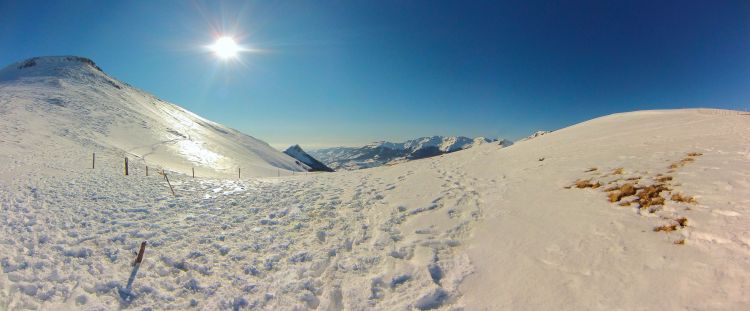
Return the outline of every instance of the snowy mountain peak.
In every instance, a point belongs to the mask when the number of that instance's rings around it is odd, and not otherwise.
[[[0,70],[0,80],[7,80],[25,77],[40,77],[44,76],[53,77],[80,77],[84,74],[89,76],[94,75],[106,75],[91,59],[77,56],[47,56],[45,57],[35,57],[14,63]]]
[[[283,152],[288,155],[311,168],[310,171],[316,171],[333,172],[334,170],[330,168],[307,153],[297,144],[291,146]]]
[[[289,147],[285,152],[287,151],[292,152],[304,152],[302,148],[297,144],[294,145]]]

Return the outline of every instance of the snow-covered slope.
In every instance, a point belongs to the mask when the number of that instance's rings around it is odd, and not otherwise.
[[[525,141],[536,138],[543,135],[550,133],[550,131],[536,131],[531,135],[520,140],[521,141]]]
[[[197,178],[177,174],[170,176],[177,195],[173,197],[163,178],[138,174],[123,177],[119,163],[104,162],[96,170],[86,169],[87,159],[59,158],[24,143],[25,133],[0,132],[0,245],[0,309],[87,310],[174,310],[191,309],[214,310],[372,310],[749,310],[750,273],[750,115],[725,110],[674,110],[625,113],[595,119],[504,148],[494,143],[423,160],[365,170],[240,180]],[[149,242],[142,265],[133,268],[134,253],[144,239]]]
[[[313,156],[335,169],[352,170],[399,163],[410,160],[425,158],[466,149],[486,143],[495,143],[505,146],[511,145],[511,141],[478,137],[473,139],[460,136],[434,136],[419,138],[400,143],[382,141],[376,142],[360,147],[336,147],[309,151]]]
[[[299,145],[293,145],[286,149],[284,153],[294,158],[303,163],[309,167],[311,171],[333,172],[334,170],[330,168],[305,152]]]
[[[14,140],[5,142],[4,149],[21,148],[29,152],[49,152],[53,150],[70,157],[91,157],[92,152],[129,157],[134,161],[187,173],[193,166],[199,176],[237,176],[238,167],[245,176],[276,176],[279,169],[286,171],[304,171],[306,167],[295,163],[294,159],[274,149],[264,142],[229,128],[202,118],[176,105],[160,100],[154,96],[134,88],[107,75],[89,59],[72,56],[34,58],[10,65],[0,71],[0,131],[5,136],[14,136]]]

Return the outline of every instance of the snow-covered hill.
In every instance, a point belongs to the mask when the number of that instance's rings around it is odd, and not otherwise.
[[[311,171],[333,172],[334,170],[328,167],[307,153],[298,145],[293,145],[286,149],[284,153],[294,158],[303,163],[309,167]]]
[[[406,161],[430,157],[466,149],[488,143],[495,143],[504,146],[512,145],[511,141],[491,139],[479,137],[473,139],[460,136],[433,136],[419,138],[400,143],[395,143],[383,141],[376,142],[360,147],[339,147],[311,150],[310,154],[335,169],[352,170],[399,163]]]
[[[95,170],[87,167],[90,159],[72,154],[60,158],[55,131],[32,132],[20,120],[2,124],[0,135],[0,299],[0,310],[244,310],[719,310],[747,310],[750,305],[750,210],[750,115],[725,110],[671,110],[615,114],[578,124],[508,147],[490,143],[438,157],[363,170],[269,178],[236,179],[192,178],[188,175],[171,174],[174,197],[163,177],[139,173],[123,177],[121,163],[105,157]],[[4,101],[1,113],[42,113],[28,102],[44,96],[49,89],[26,88],[30,95],[16,91],[10,105]],[[143,263],[133,267],[134,253],[148,239]]]
[[[531,135],[524,138],[518,141],[525,141],[536,138],[543,135],[550,133],[549,131],[536,131]]]
[[[36,57],[0,69],[0,135],[13,138],[3,142],[3,149],[18,148],[30,154],[54,152],[67,157],[90,157],[93,152],[114,157],[127,156],[136,162],[187,173],[194,167],[198,176],[236,176],[240,167],[244,176],[275,176],[280,171],[304,171],[307,167],[298,164],[290,157],[274,149],[264,142],[227,127],[204,119],[176,105],[160,100],[154,96],[134,88],[107,75],[89,59],[72,56]]]

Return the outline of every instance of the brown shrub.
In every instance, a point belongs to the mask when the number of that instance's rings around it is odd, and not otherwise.
[[[619,175],[623,174],[624,169],[621,167],[619,168],[615,168],[612,172],[611,174],[614,175]]]
[[[675,240],[673,243],[677,245],[684,245],[685,243],[685,239],[681,239],[679,240]]]
[[[700,156],[704,155],[701,153],[695,152],[691,152],[687,154],[688,156],[693,157]]]

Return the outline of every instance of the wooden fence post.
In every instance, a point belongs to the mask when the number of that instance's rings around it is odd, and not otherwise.
[[[95,167],[95,153],[96,152],[92,153],[92,169],[96,168]]]
[[[147,241],[143,241],[140,246],[140,249],[138,253],[137,257],[134,262],[133,265],[139,264],[142,262],[145,251],[145,248],[147,244]]]
[[[162,170],[162,173],[165,178],[165,179],[167,182],[174,197],[175,195],[176,197],[176,195],[172,186],[170,182],[169,181],[168,177],[164,170]]]
[[[148,175],[148,171],[149,173],[148,169],[148,165],[147,167],[146,165],[145,170],[146,168],[145,173],[147,177]]]
[[[125,157],[124,162],[124,174],[127,176],[129,174],[128,169],[128,159],[129,158]]]
[[[238,179],[241,179],[241,168],[238,168]]]
[[[192,171],[192,178],[195,178],[195,170],[193,166]]]

